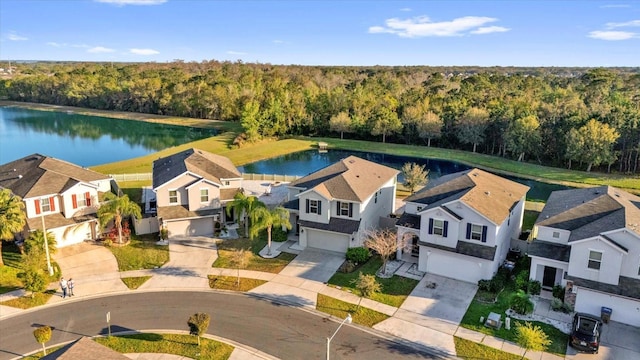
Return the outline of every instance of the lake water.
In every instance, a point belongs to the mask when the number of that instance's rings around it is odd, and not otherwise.
[[[425,166],[429,171],[429,179],[435,179],[441,176],[470,169],[469,166],[449,161],[382,154],[355,151],[337,150],[331,150],[321,154],[317,149],[289,154],[239,167],[240,171],[246,173],[295,175],[304,176],[330,165],[350,155],[354,155],[376,163],[400,170],[405,163],[412,162]],[[568,189],[569,187],[509,176],[499,175],[526,185],[531,188],[527,194],[527,199],[546,201],[552,191]],[[399,174],[399,182],[403,181],[402,174]]]
[[[70,113],[32,110],[15,107],[0,107],[0,163],[6,163],[34,153],[38,153],[64,160],[86,167],[128,159],[149,154],[167,148],[215,135],[215,130],[194,128],[154,123],[81,115]]]

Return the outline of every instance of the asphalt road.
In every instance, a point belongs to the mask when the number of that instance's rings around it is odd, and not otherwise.
[[[34,328],[41,325],[54,326],[53,337],[47,346],[74,340],[82,336],[93,336],[107,333],[106,313],[111,312],[111,333],[122,331],[160,329],[188,331],[187,320],[195,312],[205,312],[212,315],[208,333],[241,343],[282,359],[325,359],[326,339],[337,329],[338,323],[312,313],[273,301],[244,294],[209,292],[141,292],[77,301],[72,300],[15,316],[0,321],[0,360],[9,359],[40,349],[32,334]],[[428,359],[441,358],[438,352],[422,348],[417,348],[389,338],[381,337],[353,326],[344,325],[331,343],[331,359]]]

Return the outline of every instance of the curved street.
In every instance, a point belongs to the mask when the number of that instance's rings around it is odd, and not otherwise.
[[[38,325],[48,325],[54,328],[52,339],[47,345],[51,345],[71,341],[83,336],[93,336],[107,333],[106,313],[111,312],[111,332],[115,333],[123,331],[161,329],[187,331],[187,318],[195,312],[205,312],[211,314],[211,323],[207,333],[241,343],[281,359],[325,359],[326,337],[333,335],[339,323],[313,313],[247,294],[208,292],[175,291],[171,292],[146,292],[109,296],[78,301],[64,302],[3,319],[0,323],[0,360],[11,359],[40,349],[31,332]],[[331,343],[331,359],[426,359],[441,358],[438,354],[410,346],[395,338],[380,336],[352,325],[344,325]]]

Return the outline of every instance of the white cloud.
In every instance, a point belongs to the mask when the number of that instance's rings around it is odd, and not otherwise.
[[[620,31],[593,31],[589,33],[589,37],[596,39],[613,41],[626,40],[638,37],[638,35],[632,32]]]
[[[18,33],[12,32],[10,32],[7,36],[8,39],[12,41],[24,41],[28,40],[28,38],[17,34]]]
[[[47,42],[46,44],[53,47],[61,47],[65,46],[65,44],[61,44],[54,42]]]
[[[159,5],[164,3],[168,1],[166,0],[93,0],[100,3],[104,3],[111,4],[119,6],[132,5]]]
[[[510,29],[505,27],[495,26],[489,26],[487,27],[481,27],[477,29],[470,32],[470,33],[475,34],[486,34],[498,32],[505,32],[510,31]]]
[[[87,51],[87,52],[92,53],[110,53],[116,51],[113,49],[107,48],[100,46],[95,46],[97,47],[89,48]]]
[[[400,11],[405,12],[410,12],[413,10],[410,8],[407,7],[399,9]]]
[[[599,7],[601,8],[627,8],[631,7],[630,5],[626,4],[611,4],[607,5],[603,5]]]
[[[148,56],[149,55],[154,55],[159,54],[159,51],[152,49],[143,49],[133,48],[129,50],[131,54],[142,55]]]
[[[245,55],[248,53],[244,52],[235,51],[231,50],[226,51],[227,54],[234,55]]]
[[[89,48],[91,47],[85,44],[72,44],[53,42],[47,42],[46,45],[54,47],[62,48],[64,47],[83,48]]]
[[[401,37],[407,37],[411,38],[415,37],[450,36],[462,36],[468,33],[483,34],[500,31],[508,31],[509,29],[495,26],[485,27],[482,26],[499,20],[498,19],[489,17],[468,16],[464,17],[456,18],[450,21],[433,22],[426,16],[421,16],[403,20],[396,18],[387,19],[384,26],[373,26],[369,28],[369,33],[388,33],[397,35]]]
[[[640,27],[640,20],[633,20],[627,22],[617,23],[611,22],[606,24],[606,27],[610,29],[621,27],[636,27],[636,26]]]

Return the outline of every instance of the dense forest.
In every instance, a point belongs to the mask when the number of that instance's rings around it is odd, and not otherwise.
[[[436,67],[365,67],[287,66],[209,61],[189,62],[176,61],[171,63],[48,63],[44,62],[11,64],[11,74],[0,79],[0,97],[10,100],[92,108],[240,122],[245,132],[235,140],[241,142],[266,137],[295,135],[334,136],[460,149],[549,165],[590,171],[594,169],[630,174],[640,173],[640,68],[510,68]]]

